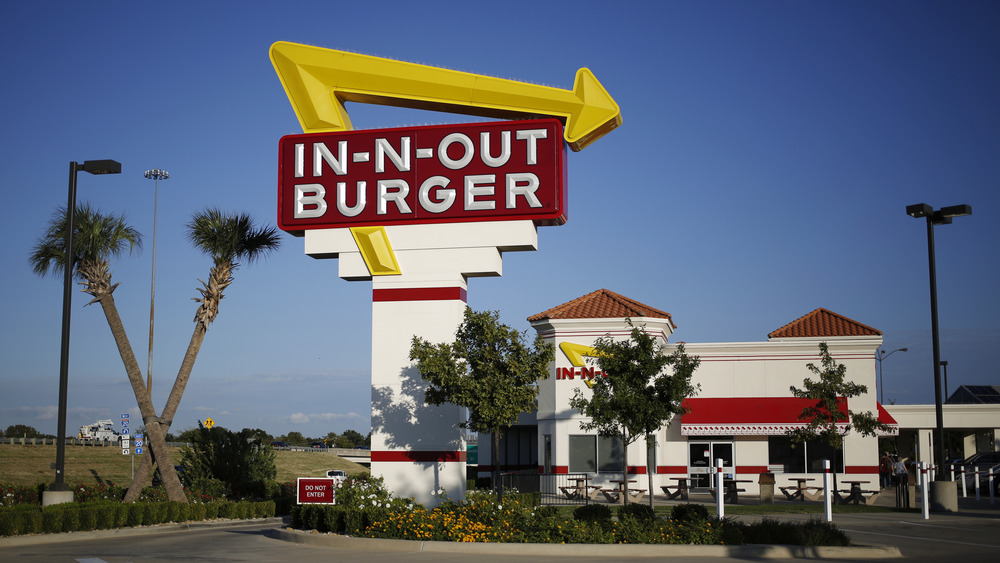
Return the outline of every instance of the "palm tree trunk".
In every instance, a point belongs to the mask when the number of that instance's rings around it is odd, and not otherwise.
[[[150,397],[143,380],[141,369],[136,360],[116,307],[112,293],[108,292],[94,299],[100,302],[124,364],[145,424],[150,448],[159,460],[162,460],[161,471],[168,500],[187,503],[187,499],[173,466],[160,425],[156,423],[157,417]],[[136,484],[134,480],[130,489]]]
[[[155,424],[164,436],[172,423],[188,381],[208,327],[217,315],[220,302],[225,288],[232,283],[231,275],[233,267],[230,262],[214,266],[211,270],[208,284],[203,283],[203,288],[199,289],[202,295],[202,299],[194,298],[201,303],[195,317],[195,327],[188,347],[163,411],[162,415]],[[149,479],[152,468],[152,461],[148,462],[144,457],[125,496],[125,501],[135,501],[141,492],[141,486],[137,483],[144,483]]]
[[[159,422],[153,424],[160,428],[164,436],[169,429],[177,410],[193,368],[196,359],[207,330],[203,324],[197,323],[174,384],[169,395]],[[144,457],[136,471],[133,482],[125,496],[125,502],[135,501],[141,492],[141,484],[148,480],[153,467],[152,461]],[[161,476],[163,470],[161,465]]]

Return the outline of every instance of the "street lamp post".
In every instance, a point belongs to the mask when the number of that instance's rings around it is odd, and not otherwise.
[[[953,217],[971,215],[972,210],[970,205],[956,205],[935,210],[929,205],[922,203],[906,206],[906,214],[915,218],[925,218],[927,227],[931,317],[936,420],[936,426],[934,436],[934,463],[939,464],[944,464],[944,443],[942,395],[940,372],[940,354],[936,278],[936,271],[934,237],[934,225],[950,224]],[[947,477],[943,470],[935,471],[935,481],[944,481]]]
[[[943,397],[946,402],[949,396],[948,391],[948,382],[947,373],[948,361],[941,361],[940,364],[943,368],[943,378],[944,390]]]
[[[879,403],[884,404],[884,381],[882,364],[882,360],[890,356],[896,352],[907,352],[909,348],[903,347],[905,348],[899,348],[887,353],[882,348],[876,352],[876,359],[878,360],[879,390]]]
[[[120,174],[121,164],[113,160],[94,160],[81,163],[70,161],[66,230],[64,256],[64,279],[61,342],[59,396],[57,427],[56,460],[54,464],[55,480],[48,490],[43,492],[43,505],[72,502],[73,493],[66,484],[64,476],[68,379],[72,284],[75,262],[74,246],[75,212],[77,173],[81,170],[95,175],[110,174]]]
[[[148,352],[147,385],[147,391],[152,402],[152,368],[153,358],[154,324],[155,286],[156,242],[158,195],[158,181],[161,179],[165,180],[169,178],[169,174],[166,170],[154,169],[152,170],[147,170],[144,175],[146,179],[154,179],[154,222],[152,256],[151,290],[150,305],[150,318]]]

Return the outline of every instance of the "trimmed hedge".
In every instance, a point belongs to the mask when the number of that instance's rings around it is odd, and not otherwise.
[[[83,531],[152,525],[173,522],[196,521],[219,518],[243,519],[271,517],[275,515],[275,501],[222,501],[203,504],[189,504],[177,502],[152,502],[125,504],[119,502],[101,501],[59,504],[42,508],[35,505],[18,505],[0,508],[0,536]]]

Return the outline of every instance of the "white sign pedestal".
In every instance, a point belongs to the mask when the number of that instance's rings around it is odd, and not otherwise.
[[[464,315],[468,277],[502,275],[501,252],[536,250],[538,234],[532,221],[480,222],[385,226],[401,275],[372,276],[349,230],[344,228],[305,231],[305,254],[325,258],[339,258],[339,277],[353,281],[372,280],[373,292],[372,323],[372,476],[382,476],[388,489],[397,497],[409,497],[429,507],[438,504],[442,489],[447,497],[457,501],[465,497],[466,480],[464,431],[457,426],[465,419],[464,410],[454,405],[431,406],[424,403],[425,384],[408,356],[414,335],[433,343],[452,342]]]

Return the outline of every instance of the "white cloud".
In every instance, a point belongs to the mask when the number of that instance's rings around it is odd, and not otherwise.
[[[356,413],[313,413],[307,414],[299,412],[293,414],[288,417],[289,422],[296,424],[306,424],[310,422],[337,420],[356,420],[366,418]]]

